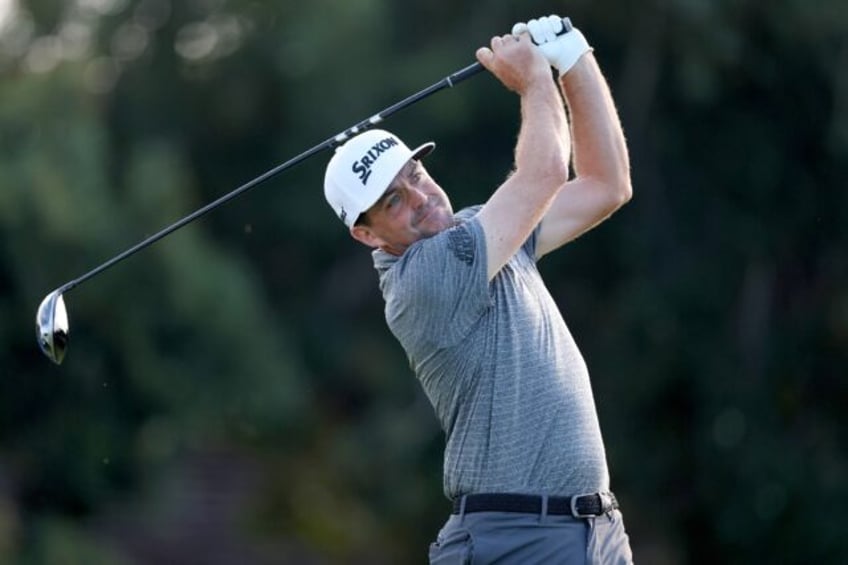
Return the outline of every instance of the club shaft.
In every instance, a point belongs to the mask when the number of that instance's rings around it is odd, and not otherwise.
[[[430,86],[388,107],[370,118],[355,125],[269,170],[150,236],[81,276],[63,285],[57,290],[61,294],[104,271],[222,205],[318,153],[343,143],[348,139],[372,127],[391,115],[445,88],[449,88],[470,77],[479,73],[484,68],[477,62],[455,72]]]

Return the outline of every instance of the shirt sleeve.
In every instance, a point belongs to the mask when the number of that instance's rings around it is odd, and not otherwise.
[[[450,347],[462,340],[491,304],[488,288],[486,246],[482,227],[476,216],[471,219],[420,242],[409,249],[394,268],[391,292],[386,301],[386,316],[388,324],[409,353],[413,355],[423,347]]]

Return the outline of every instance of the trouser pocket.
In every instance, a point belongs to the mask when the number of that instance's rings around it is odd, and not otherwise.
[[[472,563],[473,545],[471,534],[466,530],[459,530],[447,531],[443,530],[438,536],[436,541],[430,545],[429,552],[429,560],[432,565],[469,565]]]

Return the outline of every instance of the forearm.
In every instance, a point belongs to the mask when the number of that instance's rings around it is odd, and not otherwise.
[[[517,39],[511,35],[492,38],[492,49],[482,48],[477,51],[478,60],[508,88],[519,94],[522,120],[515,151],[515,171],[495,192],[478,214],[486,239],[488,276],[490,280],[516,252],[539,222],[567,177],[568,144],[562,143],[568,136],[563,101],[550,73],[550,67],[541,52],[532,47],[529,37],[525,35]]]
[[[560,74],[559,85],[570,111],[572,155],[575,178],[562,183],[552,201],[548,202],[536,243],[536,255],[540,257],[570,241],[607,218],[631,197],[629,162],[624,136],[610,91],[585,38],[577,28],[555,37],[563,26],[563,21],[556,15],[517,24],[514,29],[527,29],[543,51],[547,60]]]
[[[545,184],[552,182],[556,185],[564,183],[568,175],[568,166],[571,150],[571,140],[563,100],[552,81],[541,81],[521,97],[521,125],[515,149],[515,173],[526,177],[529,182],[535,181]]]
[[[527,91],[521,95],[521,108],[522,122],[515,151],[515,170],[508,180],[498,188],[480,212],[479,217],[486,236],[489,280],[493,277],[526,240],[544,216],[568,176],[567,155],[563,148],[563,134],[567,137],[564,111],[561,98],[553,82],[547,78],[545,87]]]
[[[570,109],[573,138],[573,165],[577,177],[591,178],[602,183],[610,190],[623,191],[629,199],[630,187],[630,164],[625,139],[617,112],[608,86],[591,51],[583,55],[576,65],[560,77],[560,86]]]

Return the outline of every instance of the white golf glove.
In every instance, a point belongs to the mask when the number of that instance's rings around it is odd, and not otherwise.
[[[513,26],[512,34],[517,36],[523,33],[529,33],[534,43],[538,45],[550,64],[559,71],[560,75],[566,74],[583,54],[592,50],[584,36],[577,28],[571,28],[567,33],[562,33],[564,29],[563,19],[556,15],[553,15],[530,20],[526,23],[522,22],[517,23]]]

